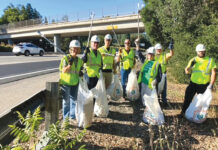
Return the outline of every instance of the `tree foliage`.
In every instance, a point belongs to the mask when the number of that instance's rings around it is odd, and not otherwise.
[[[24,5],[19,5],[16,7],[12,4],[11,4],[8,6],[7,7],[4,11],[4,13],[0,19],[0,24],[4,24],[16,22],[21,21],[32,19],[42,18],[41,17],[40,13],[36,10],[37,9],[32,8],[31,4],[28,3],[25,7]]]
[[[195,48],[197,44],[201,43],[206,45],[207,55],[208,55],[218,60],[218,55],[217,51],[218,47],[218,37],[218,0],[175,0],[177,1],[169,0],[144,0],[146,6],[142,9],[141,14],[145,27],[146,34],[148,34],[152,44],[159,42],[161,42],[165,49],[168,45],[171,38],[173,38],[175,42],[174,48],[175,52],[175,56],[171,59],[171,66],[174,68],[172,73],[176,77],[178,81],[183,82],[188,81],[184,74],[184,69],[187,64],[189,59],[196,56]]]

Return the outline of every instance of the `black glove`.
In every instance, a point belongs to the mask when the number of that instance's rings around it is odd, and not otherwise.
[[[90,51],[89,47],[86,47],[85,51],[85,55],[88,55],[86,54],[90,53]]]
[[[81,71],[79,71],[79,77],[83,76],[83,72]]]
[[[70,57],[69,61],[69,65],[72,65],[73,63],[74,58],[72,57]]]
[[[171,50],[175,49],[174,48],[174,40],[172,38],[171,40],[168,48]]]
[[[191,67],[193,67],[196,63],[195,58],[191,63]]]

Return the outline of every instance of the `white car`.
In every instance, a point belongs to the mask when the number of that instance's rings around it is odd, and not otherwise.
[[[22,55],[28,56],[31,55],[33,55],[31,56],[36,55],[43,56],[45,52],[44,49],[37,46],[31,43],[20,43],[15,46],[14,47],[12,52],[17,56]]]

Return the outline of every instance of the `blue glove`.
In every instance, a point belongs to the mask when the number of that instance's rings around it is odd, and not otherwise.
[[[171,50],[175,49],[174,48],[174,40],[172,38],[171,40],[168,48]]]

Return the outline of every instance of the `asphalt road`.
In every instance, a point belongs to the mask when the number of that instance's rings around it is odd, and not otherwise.
[[[29,73],[38,71],[45,70],[49,69],[58,68],[60,62],[59,60],[56,60],[52,61],[38,62],[24,63],[12,64],[0,65],[0,78],[16,75]]]
[[[62,57],[63,56],[57,55],[49,55],[41,57],[34,56],[32,57],[18,56],[20,57],[14,56],[0,56],[0,84],[2,84],[10,82],[27,78],[45,74],[55,72],[59,71],[58,70],[59,64]]]

